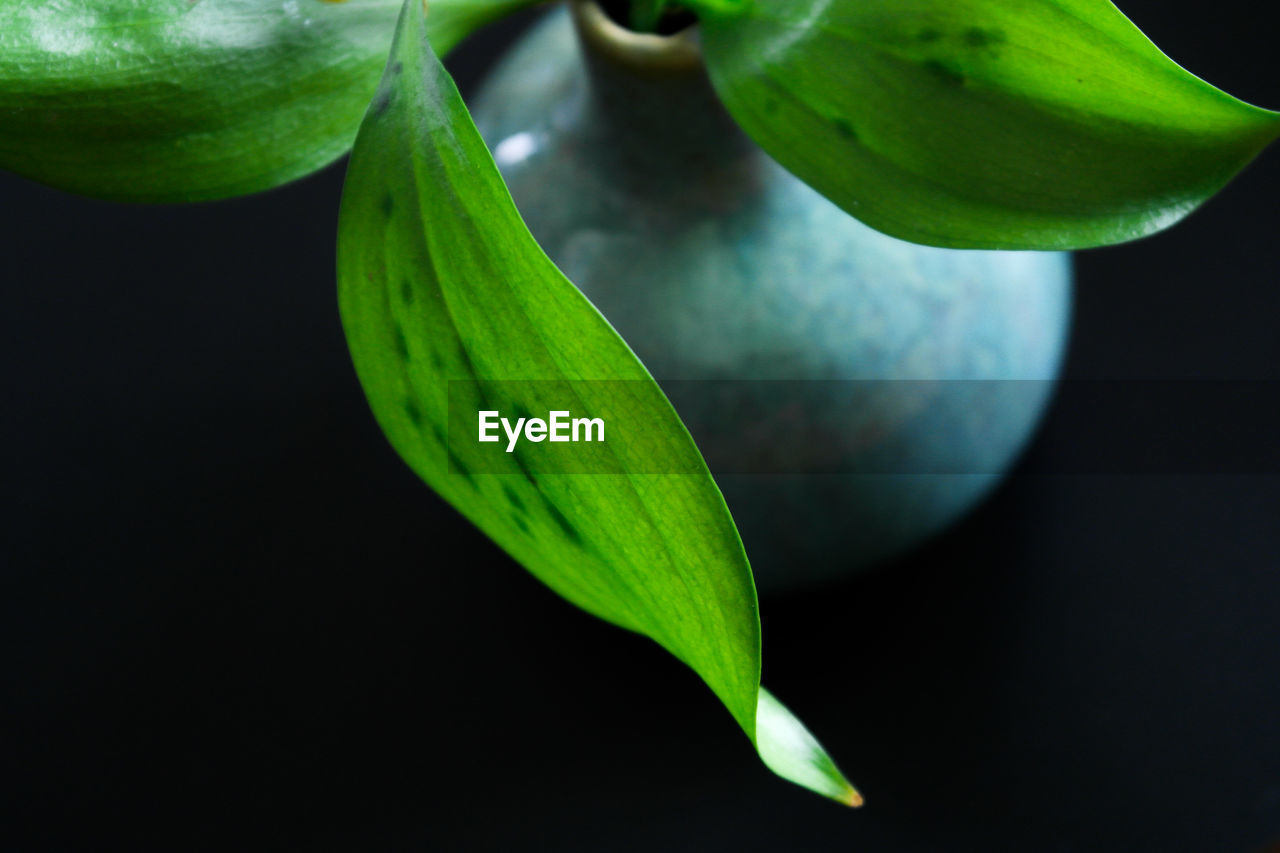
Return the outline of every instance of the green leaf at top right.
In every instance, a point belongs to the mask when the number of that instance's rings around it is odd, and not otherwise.
[[[699,0],[704,52],[714,86],[735,120],[775,159],[864,223],[904,240],[952,248],[1071,249],[1133,240],[1174,224],[1218,190],[1280,133],[1280,114],[1249,105],[1199,79],[1170,60],[1107,0]]]

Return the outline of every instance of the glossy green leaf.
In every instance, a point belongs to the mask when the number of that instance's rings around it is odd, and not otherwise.
[[[452,82],[430,49],[419,2],[408,0],[386,74],[353,150],[340,216],[338,271],[342,317],[354,363],[376,417],[395,448],[422,478],[540,580],[577,605],[611,622],[651,637],[699,673],[755,743],[769,766],[793,781],[849,803],[858,796],[796,719],[759,690],[760,632],[753,581],[736,529],[698,451],[656,383],[605,320],[545,256],[526,229]],[[558,408],[604,417],[610,431],[597,450],[607,455],[614,473],[569,474],[538,471],[527,442],[512,453],[484,454],[474,432],[450,431],[451,390],[455,407],[533,413]],[[635,473],[646,469],[695,473]]]
[[[737,121],[774,158],[860,220],[896,237],[944,247],[1062,249],[1121,242],[1144,236],[1178,221],[1214,193],[1280,133],[1280,115],[1243,103],[1197,78],[1168,59],[1107,0],[698,0],[706,59],[716,89]]]
[[[0,1],[0,166],[62,189],[111,199],[156,202],[208,200],[262,190],[305,175],[347,152],[385,64],[400,4],[399,0],[63,0],[57,2]],[[437,0],[435,35],[445,51],[473,28],[531,0]]]

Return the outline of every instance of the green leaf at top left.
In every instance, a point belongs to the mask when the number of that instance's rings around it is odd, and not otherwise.
[[[303,176],[332,162],[348,150],[384,67],[401,4],[398,0],[169,0],[0,0],[0,167],[69,191],[110,199],[146,202],[202,201],[260,191]],[[438,0],[438,47],[443,53],[473,28],[531,0]]]

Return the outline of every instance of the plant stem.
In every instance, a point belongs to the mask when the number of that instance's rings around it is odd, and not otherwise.
[[[630,26],[634,31],[642,33],[652,33],[656,32],[663,13],[667,4],[667,0],[631,0],[630,7]]]

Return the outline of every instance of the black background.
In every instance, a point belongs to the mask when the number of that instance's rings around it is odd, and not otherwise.
[[[353,377],[335,310],[332,259],[342,165],[261,197],[183,208],[140,208],[83,200],[0,174],[3,495],[0,850],[191,849],[761,851],[1263,851],[1280,843],[1280,530],[1280,477],[1263,476],[1015,476],[959,527],[881,573],[763,599],[766,681],[823,740],[869,799],[852,813],[772,778],[699,680],[651,644],[581,614],[539,586],[417,481],[382,440]],[[1279,151],[1270,151],[1218,197],[1177,228],[1136,244],[1082,253],[1068,377],[1118,379],[1280,379]],[[1280,107],[1275,31],[1246,0],[1183,4],[1131,0],[1121,5],[1173,58],[1244,99]],[[465,93],[524,18],[467,43],[450,61]],[[1032,458],[1046,459],[1076,424],[1108,417],[1129,441],[1123,416],[1056,406]],[[1211,407],[1166,429],[1206,428],[1222,442],[1242,440]]]

